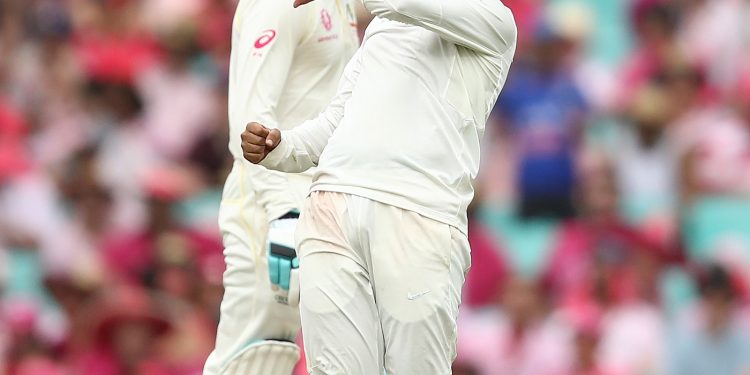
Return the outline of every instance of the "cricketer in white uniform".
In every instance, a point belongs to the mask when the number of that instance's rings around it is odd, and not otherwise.
[[[310,188],[311,174],[287,174],[269,170],[249,163],[242,158],[240,136],[248,121],[263,121],[267,126],[287,130],[322,111],[336,92],[336,87],[344,68],[359,44],[353,5],[349,0],[320,0],[310,7],[294,9],[289,0],[240,0],[234,18],[229,83],[230,150],[236,161],[225,185],[220,212],[220,226],[223,236],[227,269],[224,275],[225,294],[223,299],[215,349],[205,364],[204,375],[229,374],[290,375],[299,357],[299,350],[294,342],[300,327],[298,307],[294,302],[294,253],[287,251],[294,246],[293,232],[296,216]],[[280,247],[282,254],[269,254],[269,240],[271,245]]]
[[[364,6],[377,17],[368,28],[362,45],[347,66],[336,97],[322,114],[290,131],[271,130],[258,123],[249,123],[241,138],[245,158],[275,170],[298,172],[317,166],[310,195],[305,204],[296,235],[300,263],[301,317],[309,372],[313,374],[381,375],[384,368],[389,375],[449,375],[455,354],[456,320],[465,274],[470,265],[466,210],[473,197],[472,182],[478,173],[481,141],[485,124],[503,86],[515,52],[517,31],[511,11],[498,0],[364,0]]]

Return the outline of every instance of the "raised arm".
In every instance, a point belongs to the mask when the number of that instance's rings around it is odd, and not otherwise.
[[[500,0],[363,0],[365,6],[370,12],[379,17],[422,27],[439,34],[445,39],[480,53],[492,56],[498,56],[515,46],[517,30],[512,13]]]
[[[275,170],[293,173],[298,173],[317,166],[319,159],[331,136],[344,116],[345,106],[351,95],[360,71],[360,52],[359,49],[347,65],[340,81],[338,90],[336,95],[326,109],[317,117],[308,121],[292,130],[279,132],[256,123],[248,124],[247,128],[242,137],[242,146],[246,160]]]

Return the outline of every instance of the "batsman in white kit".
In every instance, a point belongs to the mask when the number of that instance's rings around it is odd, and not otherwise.
[[[320,0],[312,7],[293,9],[291,0],[240,0],[234,17],[229,85],[230,150],[235,160],[224,189],[219,218],[225,249],[224,253],[227,267],[224,277],[225,290],[215,348],[205,364],[204,375],[290,375],[299,358],[299,349],[294,342],[300,327],[298,300],[299,294],[293,232],[299,212],[310,187],[312,174],[288,174],[269,170],[243,160],[239,137],[249,121],[261,121],[269,127],[287,130],[318,114],[333,97],[345,66],[359,45],[353,4],[348,0]]]
[[[472,183],[478,172],[481,140],[486,122],[503,86],[515,52],[517,31],[511,11],[498,0],[364,0],[365,7],[377,17],[368,27],[361,47],[347,66],[334,99],[320,116],[290,130],[271,129],[260,121],[249,123],[241,137],[245,159],[279,171],[300,172],[316,166],[312,187],[296,231],[297,252],[300,260],[301,320],[309,374],[334,375],[408,375],[449,375],[456,352],[456,321],[465,275],[470,265],[470,251],[467,238],[467,207],[473,198]],[[297,6],[312,0],[297,0]]]

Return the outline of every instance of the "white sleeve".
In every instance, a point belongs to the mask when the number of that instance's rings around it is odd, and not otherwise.
[[[304,34],[307,23],[301,17],[308,12],[294,10],[288,1],[261,1],[238,9],[236,23],[236,39],[233,45],[239,55],[234,59],[236,75],[232,80],[237,84],[230,92],[230,97],[233,90],[248,91],[237,95],[248,99],[234,105],[242,112],[242,123],[258,122],[272,128],[280,127],[277,114],[277,108],[294,56],[295,51]],[[285,174],[247,163],[251,184],[260,205],[266,210],[269,222],[298,207]]]
[[[379,17],[418,26],[440,34],[442,38],[480,53],[492,56],[500,56],[510,48],[515,46],[517,30],[512,13],[500,0],[363,0],[365,6],[370,12]]]
[[[359,75],[360,70],[361,54],[361,48],[355,54],[347,65],[341,78],[336,96],[324,111],[318,116],[289,131],[282,131],[281,143],[260,163],[266,168],[293,173],[299,173],[318,165],[318,161],[330,138],[344,116],[345,106],[350,97]]]

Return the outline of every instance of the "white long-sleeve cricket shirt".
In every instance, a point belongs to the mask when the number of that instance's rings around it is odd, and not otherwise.
[[[229,96],[230,150],[235,159],[241,161],[247,171],[243,183],[253,190],[256,198],[272,220],[297,207],[299,199],[294,199],[295,192],[308,190],[312,174],[286,174],[250,164],[242,158],[241,137],[247,123],[254,121],[283,130],[288,130],[315,116],[324,109],[336,92],[337,83],[347,63],[359,45],[354,8],[351,0],[318,0],[309,6],[293,9],[292,0],[240,0],[236,11],[233,25],[232,50],[230,59]]]
[[[485,124],[503,86],[515,51],[517,30],[511,11],[498,0],[364,0],[365,6],[377,17],[368,28],[362,45],[346,68],[336,96],[323,113],[292,131],[283,131],[281,144],[261,163],[269,168],[293,172],[302,171],[314,166],[318,167],[313,179],[312,190],[341,192],[361,196],[415,212],[467,231],[466,209],[473,198],[473,181],[478,173],[481,141]]]

